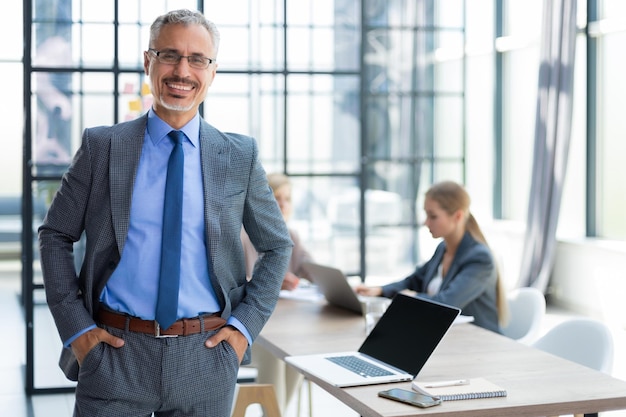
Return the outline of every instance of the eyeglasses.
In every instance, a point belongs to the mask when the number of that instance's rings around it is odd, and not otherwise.
[[[158,51],[149,47],[148,51],[153,52],[160,63],[170,65],[176,65],[180,62],[182,58],[186,58],[190,66],[197,69],[206,69],[211,64],[215,62],[215,59],[210,58],[198,55],[183,56],[171,51]]]

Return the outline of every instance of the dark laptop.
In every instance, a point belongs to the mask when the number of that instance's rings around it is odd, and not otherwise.
[[[457,308],[421,298],[397,294],[390,305],[377,324],[365,340],[357,352],[344,352],[291,356],[284,358],[288,363],[335,386],[342,387],[376,384],[412,380],[418,374],[450,328],[461,310]]]

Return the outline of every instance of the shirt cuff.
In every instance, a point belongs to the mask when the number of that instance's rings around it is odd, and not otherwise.
[[[97,327],[97,325],[95,324],[79,332],[64,342],[63,346],[66,348],[70,348],[71,343],[74,341],[80,336],[89,331]]]
[[[252,339],[248,331],[245,327],[238,319],[233,316],[231,316],[227,321],[227,325],[230,325],[234,327],[242,333],[246,338],[248,342],[248,345],[251,346],[252,344]]]

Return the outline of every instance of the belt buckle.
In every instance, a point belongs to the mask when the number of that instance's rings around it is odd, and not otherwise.
[[[159,321],[154,320],[155,327],[154,336],[156,338],[175,338],[179,336],[177,335],[163,335],[159,332],[161,331],[160,324],[157,322]]]

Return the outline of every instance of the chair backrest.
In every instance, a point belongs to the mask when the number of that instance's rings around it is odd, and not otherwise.
[[[584,318],[573,318],[558,324],[533,344],[533,347],[605,373],[611,373],[613,364],[614,346],[612,334],[608,326],[602,322],[594,319]]]
[[[540,334],[546,309],[546,301],[543,293],[539,289],[528,287],[522,287],[511,291],[507,296],[509,308],[509,321],[505,328],[501,329],[503,335],[525,344],[530,344],[537,340]]]

